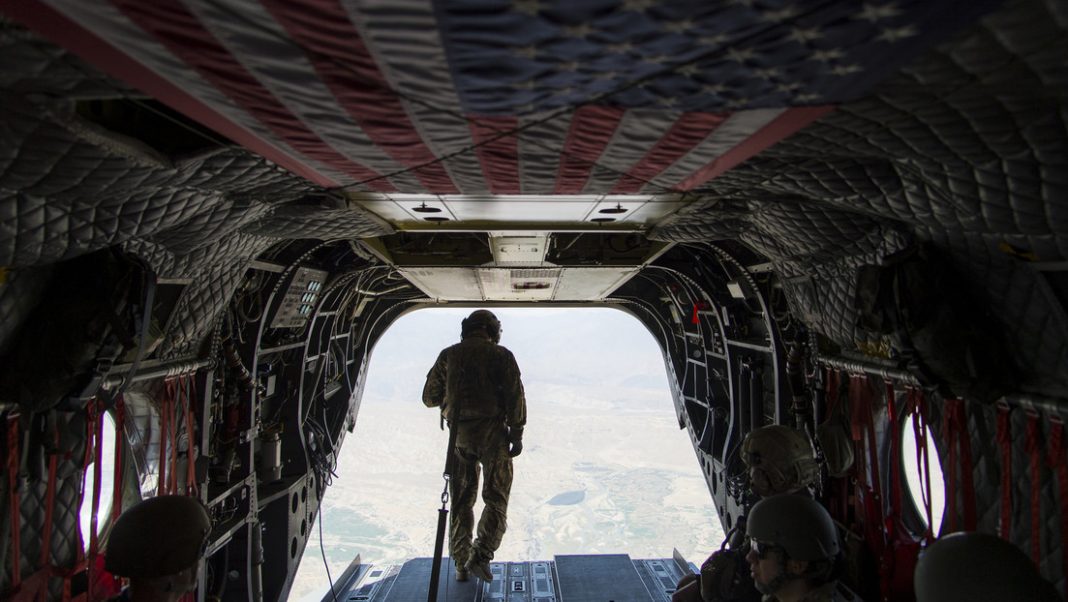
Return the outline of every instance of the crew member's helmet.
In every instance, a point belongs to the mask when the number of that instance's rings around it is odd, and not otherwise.
[[[757,495],[763,497],[784,493],[795,492],[813,483],[818,478],[819,470],[812,447],[807,438],[797,430],[781,425],[772,425],[759,428],[749,433],[743,441],[741,449],[742,459],[749,471],[750,489]]]
[[[753,540],[783,549],[791,559],[810,562],[834,559],[840,551],[838,532],[832,519],[826,509],[811,497],[785,494],[765,498],[753,506],[748,517],[745,533]]]
[[[964,600],[979,602],[1012,600],[1016,602],[1051,602],[1061,600],[1053,586],[1042,578],[1031,559],[1016,546],[992,534],[969,532],[947,535],[934,542],[921,555],[914,574],[914,582],[917,602],[926,602],[950,600]]]
[[[110,572],[124,577],[149,579],[174,575],[194,566],[204,552],[211,529],[211,521],[202,503],[195,498],[177,495],[168,495],[147,499],[125,511],[115,523],[108,538],[104,567]]]
[[[483,331],[487,333],[494,342],[499,342],[500,338],[501,326],[500,322],[496,316],[489,310],[476,310],[462,321],[461,330],[461,336],[465,337],[474,332],[479,331]]]

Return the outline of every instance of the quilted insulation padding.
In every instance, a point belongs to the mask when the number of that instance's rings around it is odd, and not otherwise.
[[[4,65],[0,97],[6,111],[0,117],[0,263],[10,269],[6,285],[0,286],[0,348],[9,340],[42,289],[48,264],[116,244],[144,257],[160,277],[190,279],[158,354],[164,358],[187,354],[203,341],[218,313],[222,311],[252,259],[279,241],[302,238],[328,239],[373,236],[388,233],[388,227],[361,210],[285,205],[323,191],[241,148],[223,147],[196,156],[172,159],[161,156],[122,136],[111,136],[74,118],[65,99],[123,95],[129,92],[68,55],[21,32],[0,28],[0,64]]]
[[[976,485],[977,530],[989,533],[998,533],[1001,508],[1001,491],[999,486],[1002,468],[1000,452],[996,436],[997,410],[993,405],[967,404],[968,430],[971,445],[973,480]],[[1063,597],[1068,587],[1062,557],[1068,550],[1061,538],[1061,517],[1056,479],[1047,462],[1046,454],[1050,422],[1048,417],[1042,415],[1040,419],[1041,433],[1038,439],[1042,452],[1040,467],[1040,498],[1041,510],[1039,524],[1041,560],[1039,566],[1042,575],[1056,586]],[[1017,407],[1011,414],[1013,521],[1010,540],[1029,556],[1031,548],[1031,483],[1026,434],[1027,414]],[[940,461],[944,474],[948,467],[948,450],[941,436],[940,399],[931,405],[931,427],[938,442]],[[963,522],[959,501],[964,494],[958,486],[957,524],[959,529]],[[947,517],[951,507],[947,498]],[[944,520],[943,528],[948,530],[947,524]]]
[[[653,238],[678,241],[712,240],[732,234],[746,241],[788,275],[821,249],[833,249],[836,239],[869,221],[868,233],[882,232],[886,237],[870,236],[831,264],[840,270],[836,279],[819,276],[827,270],[821,256],[807,265],[811,278],[795,277],[786,288],[792,306],[811,325],[849,348],[856,343],[854,300],[856,255],[880,256],[899,247],[901,232],[935,243],[969,279],[981,302],[1000,320],[1026,388],[1057,396],[1068,396],[1068,325],[1061,321],[1039,275],[1021,257],[1057,262],[1068,257],[1068,72],[1063,57],[1068,55],[1068,5],[1057,0],[1021,0],[1011,2],[956,38],[923,56],[864,100],[847,105],[705,186],[700,202],[653,231]],[[748,214],[737,218],[727,234],[716,218],[723,204],[748,204]],[[797,224],[774,218],[784,212],[827,215],[832,223]],[[769,213],[767,206],[791,207]]]
[[[75,564],[80,543],[79,516],[82,480],[82,462],[85,452],[85,414],[77,412],[56,413],[60,439],[58,447],[57,480],[53,516],[53,523],[49,553],[52,566],[68,568]],[[27,579],[38,568],[41,555],[47,494],[47,458],[36,454],[31,454],[28,461],[23,464],[19,486],[20,510],[20,559],[23,579]],[[8,482],[6,476],[0,486],[0,517],[0,540],[10,543],[10,503]],[[5,545],[0,552],[0,591],[8,591],[12,582],[12,563],[10,545]],[[60,599],[62,580],[50,579],[48,599]]]

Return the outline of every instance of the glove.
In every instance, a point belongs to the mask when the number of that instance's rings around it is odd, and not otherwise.
[[[510,457],[517,457],[523,450],[522,438],[524,429],[513,427],[509,429],[507,439],[509,444],[509,448],[508,452]]]

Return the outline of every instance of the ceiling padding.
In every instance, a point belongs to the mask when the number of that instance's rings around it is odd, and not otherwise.
[[[1001,326],[1028,388],[1062,396],[1068,389],[1068,322],[1041,269],[1068,256],[1068,73],[1063,60],[1068,54],[1068,5],[1054,0],[1012,1],[953,39],[921,57],[866,98],[843,106],[804,130],[706,185],[702,202],[660,225],[651,236],[674,241],[741,239],[768,257],[787,278],[786,287],[793,305],[811,325],[851,348],[857,341],[853,308],[857,269],[906,246],[908,237],[930,242],[967,277],[971,298],[991,310],[991,323],[975,327]]]

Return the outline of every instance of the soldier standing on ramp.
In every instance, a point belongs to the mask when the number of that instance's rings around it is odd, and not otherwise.
[[[525,397],[518,366],[511,352],[498,344],[501,331],[499,319],[489,310],[477,310],[462,322],[461,342],[442,350],[430,371],[423,392],[423,403],[429,407],[441,407],[442,417],[455,432],[454,466],[450,480],[451,499],[450,554],[456,566],[456,580],[465,581],[469,571],[485,581],[493,581],[489,565],[506,529],[506,512],[513,476],[512,459],[522,451],[522,436],[526,418]],[[480,467],[484,474],[482,495],[485,506],[478,524],[477,537],[472,543],[474,521],[473,510],[477,495]]]

